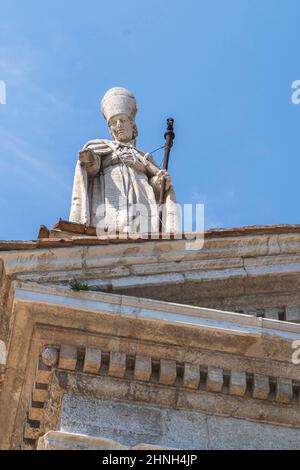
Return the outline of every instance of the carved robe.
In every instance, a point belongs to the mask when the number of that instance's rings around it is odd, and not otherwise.
[[[160,187],[155,176],[160,169],[149,154],[145,154],[130,144],[125,144],[115,141],[97,139],[89,142],[82,149],[90,148],[96,155],[96,162],[86,167],[77,162],[73,187],[72,202],[70,217],[70,221],[97,227],[97,235],[114,232],[138,233],[158,233],[159,227],[158,201],[159,199]],[[180,232],[180,218],[174,190],[172,185],[166,194],[165,213],[163,220],[163,232]]]

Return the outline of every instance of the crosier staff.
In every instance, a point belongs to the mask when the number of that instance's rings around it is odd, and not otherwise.
[[[166,143],[165,145],[163,165],[163,170],[168,171],[170,151],[173,145],[173,142],[175,138],[175,135],[173,127],[174,123],[174,118],[167,118],[167,129],[164,136]],[[163,221],[162,223],[163,215],[163,206],[165,202],[166,188],[166,176],[163,177],[159,203],[159,233],[162,233],[163,227]]]

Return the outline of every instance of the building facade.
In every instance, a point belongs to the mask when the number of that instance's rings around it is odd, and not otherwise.
[[[300,409],[299,404],[300,370],[297,352],[300,340],[300,225],[294,225],[213,230],[206,232],[202,250],[186,250],[186,240],[100,240],[81,226],[59,224],[53,231],[41,230],[39,240],[31,242],[0,242],[0,338],[8,356],[1,366],[0,399],[0,449],[152,449],[300,449]]]

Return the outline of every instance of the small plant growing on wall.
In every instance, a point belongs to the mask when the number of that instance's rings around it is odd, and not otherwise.
[[[74,291],[88,291],[89,289],[89,287],[87,283],[81,282],[74,278],[69,283],[70,288]]]

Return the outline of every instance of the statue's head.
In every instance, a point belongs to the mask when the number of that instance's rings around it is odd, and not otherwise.
[[[135,122],[129,117],[125,114],[121,113],[114,116],[108,122],[110,134],[112,135],[113,139],[124,143],[129,142],[133,140],[137,137],[137,130]]]
[[[125,143],[136,139],[138,134],[135,122],[135,118],[137,111],[137,104],[134,95],[128,90],[124,88],[116,87],[107,91],[102,100],[101,105],[102,112],[108,124],[110,132],[114,140],[117,140]]]

